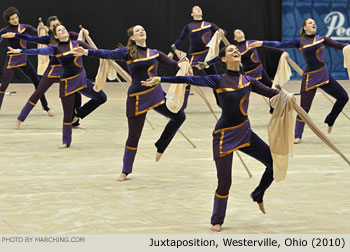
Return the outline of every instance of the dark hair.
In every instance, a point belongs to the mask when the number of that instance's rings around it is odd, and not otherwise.
[[[303,21],[303,24],[300,30],[300,38],[304,39],[306,35],[306,33],[304,29],[304,25],[305,26],[308,19],[313,19],[309,17],[307,19],[306,17]]]
[[[231,45],[232,44],[227,44],[229,45],[226,45],[222,48],[220,49],[219,56],[220,60],[223,56],[224,58],[226,54],[226,51],[227,47]]]
[[[20,14],[17,8],[15,7],[10,7],[6,9],[3,13],[3,18],[6,23],[8,23],[9,19],[10,21],[10,16],[15,15],[13,14],[17,14],[18,18],[20,15]]]
[[[55,39],[55,35],[57,35],[56,29],[57,31],[58,26],[61,26],[61,24],[58,24],[54,26],[52,32],[52,44],[54,45],[58,45],[59,41],[56,37]]]
[[[60,24],[61,23],[57,16],[50,16],[49,18],[48,16],[47,22],[47,26],[50,27],[50,24],[52,21],[59,20]]]
[[[131,36],[133,36],[133,30],[136,25],[131,27],[127,30],[127,35],[129,38],[127,44],[127,52],[132,59],[136,59],[139,58],[138,52],[136,44],[136,42],[131,39]]]

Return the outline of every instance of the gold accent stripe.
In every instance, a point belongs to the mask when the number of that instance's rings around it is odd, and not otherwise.
[[[59,54],[55,55],[56,58],[64,56],[69,54],[72,53],[73,48],[72,41],[70,41],[70,50],[66,52]]]
[[[200,52],[191,53],[190,55],[194,56],[195,55],[202,54],[209,51],[209,48],[205,50]]]
[[[323,42],[325,40],[323,39],[322,39],[318,41],[316,41],[316,38],[318,37],[315,36],[313,43],[300,47],[299,50],[301,50],[305,48],[310,47]]]
[[[253,58],[256,52],[255,50],[251,55],[250,57],[251,61],[255,63],[259,63],[260,62],[253,59]]]
[[[210,28],[211,26],[211,24],[204,26],[204,20],[200,28],[195,29],[190,32],[191,33],[192,33],[203,30],[207,28]]]
[[[71,122],[72,123],[67,123],[63,122],[63,125],[69,125],[67,126],[74,124]]]
[[[243,97],[241,100],[239,105],[240,109],[241,112],[243,116],[247,116],[247,113],[244,111],[243,104],[249,96],[250,94],[250,92],[244,96]]]
[[[303,123],[305,122],[301,119],[300,120],[297,116],[296,120],[300,122],[304,122]]]
[[[247,147],[250,146],[251,143],[249,142],[247,143],[246,143],[236,147],[236,148],[233,149],[225,152],[222,152],[222,150],[220,147],[220,155],[218,156],[222,157],[231,153],[241,148]]]
[[[131,94],[129,94],[129,98],[130,97],[141,95],[152,91],[159,86],[159,82],[158,84],[150,89],[140,92]]]
[[[214,134],[221,132],[223,132],[227,130],[230,130],[241,127],[242,126],[249,121],[248,118],[247,120],[240,124],[232,127],[223,128],[218,130],[214,131]]]
[[[248,42],[247,40],[246,43],[246,50],[242,52],[241,51],[241,56],[248,52],[251,48],[247,48],[249,47]]]
[[[325,46],[322,46],[316,50],[315,55],[317,59],[318,60],[323,63],[325,62],[325,60],[321,60],[318,55],[318,53],[319,53],[321,49],[325,48]]]
[[[164,103],[165,103],[165,99],[162,100],[162,101],[144,110],[140,111],[136,111],[135,114],[137,116],[146,112]],[[136,108],[137,110],[139,109],[137,108]],[[137,97],[138,99],[138,96]]]
[[[253,69],[243,73],[245,74],[243,75],[246,75],[258,69],[261,65],[260,63],[256,68]]]
[[[152,78],[153,77],[150,72],[151,72],[151,70],[155,68],[158,64],[158,62],[152,65],[147,69],[147,73],[150,78]]]
[[[150,55],[150,49],[147,49],[147,56],[145,58],[141,58],[130,60],[129,60],[125,63],[130,64],[137,62],[149,60],[155,58],[159,56],[159,53],[156,54],[152,56],[148,56]]]
[[[215,196],[219,198],[223,198],[221,199],[226,198],[228,198],[229,194],[228,194],[224,196],[220,195],[216,193],[215,192]]]
[[[138,147],[134,148],[136,147],[132,147],[125,145],[125,149],[126,148],[130,150],[135,150],[136,152],[137,148]]]
[[[0,95],[2,93],[5,93],[5,91],[0,91]]]
[[[32,105],[32,106],[36,106],[36,103],[34,103],[29,100],[28,99],[28,103]]]

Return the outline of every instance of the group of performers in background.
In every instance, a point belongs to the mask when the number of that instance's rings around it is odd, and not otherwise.
[[[44,93],[56,82],[60,83],[59,95],[62,101],[63,113],[63,135],[61,149],[70,147],[72,140],[72,127],[79,127],[79,119],[84,118],[108,100],[107,96],[102,90],[97,92],[92,82],[87,79],[82,59],[82,55],[125,62],[132,81],[127,93],[126,113],[129,131],[125,146],[122,171],[117,181],[125,181],[132,170],[147,112],[152,109],[170,119],[156,143],[156,160],[158,161],[185,120],[185,113],[190,85],[213,88],[217,104],[223,111],[213,131],[213,155],[217,170],[218,184],[214,198],[214,205],[211,221],[211,230],[219,232],[224,221],[231,182],[233,152],[239,150],[253,157],[266,166],[258,186],[250,195],[253,201],[258,203],[259,208],[264,214],[263,195],[273,180],[273,162],[269,146],[252,131],[247,114],[250,92],[255,92],[269,98],[279,94],[279,90],[272,88],[272,82],[264,70],[255,47],[265,46],[284,53],[283,48],[299,48],[306,63],[301,85],[301,107],[308,113],[318,87],[335,98],[336,102],[325,120],[330,132],[338,116],[348,101],[348,95],[339,83],[332,78],[325,65],[324,52],[326,46],[342,50],[346,45],[325,37],[316,35],[317,27],[313,18],[306,18],[301,28],[300,37],[286,42],[246,40],[244,32],[240,29],[234,30],[235,44],[229,44],[222,48],[216,61],[220,61],[226,66],[226,73],[222,75],[217,74],[213,61],[208,63],[205,69],[206,76],[199,76],[200,63],[204,61],[208,52],[207,45],[216,31],[227,34],[225,30],[212,23],[202,20],[202,9],[198,6],[193,6],[191,15],[194,21],[185,26],[180,36],[172,46],[171,52],[167,55],[156,49],[151,49],[146,45],[147,33],[142,25],[136,25],[128,29],[128,41],[126,46],[113,50],[98,49],[78,39],[78,33],[66,30],[57,16],[49,17],[47,23],[50,32],[45,36],[38,36],[36,28],[19,22],[20,12],[14,7],[10,7],[3,12],[3,18],[8,25],[0,31],[0,41],[6,39],[9,45],[2,74],[0,90],[0,110],[4,99],[5,92],[17,68],[33,82],[36,89],[25,104],[13,128],[18,130],[40,98],[43,109],[50,115],[54,113],[48,106]],[[181,47],[187,37],[190,42],[188,60],[194,76],[180,76],[156,77],[159,64],[178,71],[180,62],[173,59],[174,51]],[[178,112],[174,113],[167,108],[165,95],[160,82],[188,84],[185,94],[184,104]],[[26,55],[50,55],[49,65],[40,79]],[[297,116],[295,131],[295,144],[300,143],[305,123]],[[27,41],[47,45],[47,47],[36,49],[26,49]],[[81,94],[91,99],[82,106],[81,101]],[[83,35],[88,36],[88,30],[82,29]],[[294,95],[288,98],[295,102]]]

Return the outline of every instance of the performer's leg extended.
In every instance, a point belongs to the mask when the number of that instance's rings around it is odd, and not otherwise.
[[[185,111],[181,110],[177,113],[172,113],[172,112],[168,110],[165,103],[153,109],[164,116],[169,118],[170,120],[167,124],[162,133],[159,139],[155,144],[158,153],[163,153],[168,146],[175,135],[177,131],[185,120],[186,118]]]
[[[260,204],[263,202],[263,197],[266,190],[271,184],[273,180],[273,163],[271,154],[269,146],[260,138],[252,131],[251,140],[251,145],[248,147],[242,148],[239,150],[254,158],[264,164],[266,167],[259,184],[251,194],[253,201],[254,201]],[[260,209],[264,212],[263,208],[263,205],[259,205]]]
[[[39,84],[23,108],[20,114],[17,119],[18,121],[23,122],[24,122],[27,117],[36,104],[37,102],[46,92],[52,85],[54,83],[59,81],[58,78],[48,78],[47,76],[49,72],[49,69],[47,69],[44,74],[40,80]]]
[[[107,101],[107,97],[105,93],[102,90],[99,92],[94,91],[93,88],[94,84],[91,81],[87,80],[87,87],[79,91],[82,94],[87,97],[91,98],[90,100],[81,107],[76,115],[77,117],[82,118],[86,117],[88,115],[98,107]]]
[[[329,81],[329,83],[320,87],[323,90],[328,94],[335,98],[337,100],[336,101],[331,111],[327,116],[325,120],[325,123],[329,124],[327,125],[329,126],[333,126],[336,119],[341,112],[348,101],[349,99],[347,92],[344,89],[339,83],[330,76]]]
[[[21,67],[19,68],[33,83],[35,87],[36,90],[39,85],[40,79],[37,74],[33,66],[29,60],[28,59],[26,66]],[[49,109],[47,101],[45,96],[44,94],[38,99],[40,99],[42,106],[45,111],[49,111],[51,109]]]

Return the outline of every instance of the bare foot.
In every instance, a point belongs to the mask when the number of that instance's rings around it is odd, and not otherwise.
[[[157,152],[156,155],[156,161],[157,163],[160,159],[163,153],[161,153]]]
[[[125,173],[121,173],[119,177],[118,176],[117,181],[125,181],[127,176]]]
[[[63,144],[59,146],[58,149],[63,149],[68,148],[67,144]]]
[[[328,133],[329,135],[332,131],[333,126],[328,126]]]
[[[76,126],[72,126],[73,129],[78,129],[84,130],[88,129],[80,125]]]
[[[73,119],[72,123],[74,124],[75,123],[79,120],[79,119],[80,118],[75,116]]]
[[[47,111],[47,112],[49,116],[54,116],[54,111],[50,109]]]
[[[18,130],[19,129],[22,122],[22,121],[17,120],[14,126],[13,127],[14,130]]]
[[[301,140],[300,138],[295,138],[294,143],[295,144],[300,144]]]
[[[213,225],[210,229],[211,231],[216,232],[221,232],[222,228],[221,230],[221,225],[220,224],[217,224]]]
[[[266,214],[264,207],[264,205],[262,201],[261,203],[257,203],[261,212],[264,214]],[[253,198],[252,194],[251,193],[250,196],[252,200]]]
[[[264,207],[264,206],[263,202],[259,203],[258,204],[259,208],[262,213],[265,214],[266,214]]]

